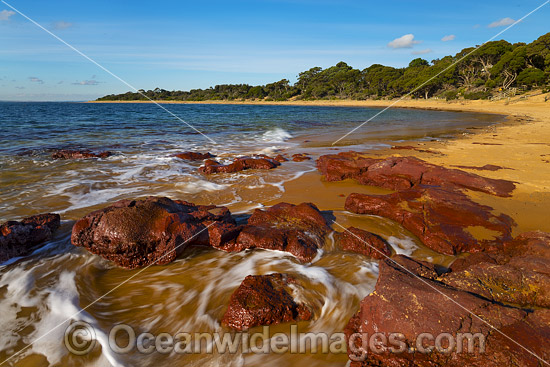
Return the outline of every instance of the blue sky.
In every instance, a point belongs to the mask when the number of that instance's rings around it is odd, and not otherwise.
[[[375,62],[400,68],[419,55],[429,60],[458,52],[463,48],[483,43],[500,31],[513,19],[519,19],[545,1],[541,0],[503,1],[371,1],[296,0],[268,1],[114,1],[94,0],[70,1],[4,0],[137,88],[150,89],[159,88],[185,90],[227,83],[263,84],[286,78],[294,82],[298,73],[314,66],[328,67],[342,61],[362,70]],[[82,100],[93,99],[106,94],[127,92],[129,88],[0,2],[0,100]],[[512,42],[530,42],[549,31],[550,4],[499,37]]]

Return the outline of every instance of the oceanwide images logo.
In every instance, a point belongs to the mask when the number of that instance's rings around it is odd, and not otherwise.
[[[82,321],[71,323],[65,332],[64,343],[70,354],[82,356],[92,352],[100,339],[102,348],[109,348],[111,352],[122,355],[132,353],[150,354],[154,353],[165,354],[234,354],[238,353],[269,354],[348,354],[350,359],[357,361],[364,361],[370,353],[432,353],[437,352],[445,354],[456,353],[483,353],[485,349],[485,338],[483,334],[459,333],[455,335],[448,333],[435,334],[425,333],[417,335],[415,346],[409,346],[407,337],[400,333],[375,333],[371,335],[364,333],[353,333],[347,339],[345,333],[299,333],[297,325],[289,325],[290,333],[272,333],[269,326],[264,326],[261,332],[252,333],[248,332],[214,332],[210,333],[198,332],[159,333],[145,332],[137,333],[130,325],[120,324],[113,327],[107,335],[95,330],[90,324]]]

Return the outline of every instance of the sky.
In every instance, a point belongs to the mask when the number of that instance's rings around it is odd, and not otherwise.
[[[230,83],[265,84],[285,78],[294,83],[299,73],[315,66],[329,67],[343,61],[356,68],[363,69],[375,63],[404,68],[416,56],[431,60],[456,53],[464,48],[482,44],[514,22],[542,4],[546,0],[496,1],[397,1],[343,0],[157,1],[84,0],[74,1],[0,0],[0,100],[35,101],[83,101],[114,93],[123,93],[133,89],[73,50],[22,16],[21,12],[135,88],[148,90],[158,87],[169,90],[186,90]],[[550,8],[549,4],[497,38],[513,42],[530,42],[549,31]]]

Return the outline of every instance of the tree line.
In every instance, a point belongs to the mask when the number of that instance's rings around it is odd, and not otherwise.
[[[514,89],[527,90],[535,88],[548,88],[550,81],[550,32],[529,43],[518,43],[512,44],[504,40],[488,42],[477,49],[473,47],[464,49],[455,55],[429,61],[421,58],[413,59],[405,69],[375,64],[363,70],[354,69],[343,61],[329,68],[314,67],[298,74],[296,83],[292,84],[286,79],[265,85],[253,86],[246,84],[226,84],[204,89],[195,89],[188,91],[169,91],[158,88],[152,90],[109,95],[99,98],[98,101],[117,100],[158,100],[169,101],[246,100],[284,101],[292,99],[312,100],[317,99],[353,99],[358,100],[395,98],[410,94],[412,98],[444,98],[448,100],[460,98],[471,99],[486,99],[496,94]]]

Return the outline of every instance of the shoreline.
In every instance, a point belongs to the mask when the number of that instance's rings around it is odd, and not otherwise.
[[[402,100],[391,108],[402,108],[494,114],[508,116],[503,122],[437,142],[428,142],[413,140],[395,145],[410,146],[423,151],[411,149],[404,150],[384,149],[371,150],[366,152],[378,157],[397,156],[414,156],[431,163],[451,168],[459,166],[482,167],[488,164],[503,168],[494,171],[465,168],[460,169],[494,179],[503,179],[516,182],[516,189],[510,198],[501,198],[475,193],[469,194],[481,203],[490,206],[496,211],[510,215],[518,223],[514,233],[536,230],[550,231],[550,223],[546,220],[547,208],[550,204],[550,102],[544,102],[544,94],[528,98],[518,98],[507,101],[482,101]],[[320,100],[316,101],[287,101],[283,102],[241,101],[170,102],[178,104],[211,104],[313,106],[342,107],[375,107],[384,108],[392,105],[396,101],[379,101]],[[285,194],[278,200],[282,201],[295,199],[295,192],[302,192],[315,177],[316,173],[312,172],[296,180],[285,184]],[[313,192],[298,196],[303,201],[307,199],[320,201],[318,195]],[[153,103],[148,101],[93,101],[92,103]]]

